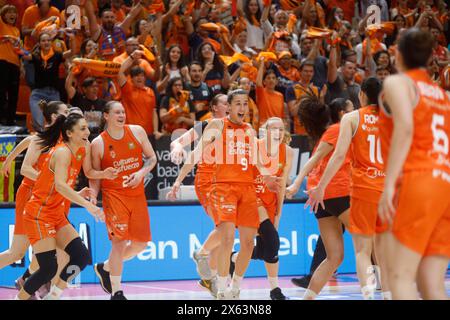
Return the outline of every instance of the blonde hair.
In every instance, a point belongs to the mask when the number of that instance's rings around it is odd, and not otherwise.
[[[282,142],[283,143],[289,144],[290,143],[292,139],[291,135],[287,129],[286,126],[281,118],[277,117],[272,117],[268,119],[260,126],[259,135],[260,133],[260,138],[264,138],[265,137],[268,130],[268,128],[271,122],[278,121],[282,122],[285,128],[284,132],[284,136]]]

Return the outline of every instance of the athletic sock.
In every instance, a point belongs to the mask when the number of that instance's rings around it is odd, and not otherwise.
[[[216,277],[218,273],[217,269],[211,269],[211,272],[212,278]]]
[[[303,299],[304,300],[314,300],[316,298],[317,294],[313,291],[309,289],[307,289],[304,294]]]
[[[218,280],[217,284],[218,292],[225,292],[227,285],[228,276],[224,277],[218,276]]]
[[[105,260],[107,261],[104,261],[103,265],[103,269],[107,272],[110,272],[109,264],[109,260]]]
[[[121,276],[114,276],[110,275],[110,278],[112,290],[112,294],[113,296],[116,292],[121,290]]]
[[[22,279],[25,280],[29,277],[30,277],[31,274],[29,269],[28,267],[22,276]]]
[[[272,290],[278,287],[279,287],[278,281],[278,277],[268,277],[268,279],[271,289]]]
[[[389,291],[385,291],[387,292],[382,292],[382,299],[385,300],[392,300],[392,293]]]
[[[373,286],[365,286],[361,288],[362,295],[364,300],[374,300],[374,291],[375,291]]]
[[[242,276],[238,276],[235,272],[233,275],[231,288],[233,289],[231,290],[240,290],[240,285],[243,277]]]
[[[64,290],[62,289],[61,289],[55,285],[52,285],[49,293],[44,298],[44,300],[58,300],[60,299],[62,294]]]

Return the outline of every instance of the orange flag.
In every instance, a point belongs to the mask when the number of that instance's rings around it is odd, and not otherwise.
[[[307,31],[307,37],[311,39],[318,39],[330,37],[332,34],[332,30],[323,28],[311,27],[309,27]]]
[[[265,61],[271,61],[276,62],[278,60],[276,54],[272,52],[260,52],[256,58],[257,61],[260,61],[263,56],[265,59]]]
[[[377,32],[387,33],[388,34],[392,34],[395,30],[396,26],[394,22],[384,22],[384,23],[368,25],[366,29],[368,34],[370,38],[374,37]]]

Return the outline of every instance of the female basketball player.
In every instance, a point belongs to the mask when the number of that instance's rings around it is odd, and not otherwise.
[[[318,221],[320,233],[322,237],[327,256],[314,273],[308,288],[304,295],[303,299],[314,299],[322,289],[342,262],[344,253],[344,245],[342,233],[342,224],[348,225],[350,202],[350,164],[347,158],[344,164],[327,187],[325,197],[325,209],[319,207],[315,214]],[[304,178],[308,175],[308,190],[317,185],[336,145],[339,132],[339,122],[343,114],[339,104],[345,104],[345,99],[333,100],[329,108],[320,102],[318,98],[309,95],[303,99],[300,105],[299,116],[308,134],[312,138],[315,148],[311,157],[302,169],[292,185],[286,191],[288,196],[295,194]]]
[[[193,258],[197,266],[197,270],[201,278],[199,285],[209,290],[215,298],[217,294],[216,278],[217,274],[217,249],[220,243],[219,233],[215,227],[208,236],[200,249],[193,254]],[[200,161],[198,164],[194,183],[197,196],[206,213],[214,220],[213,215],[214,215],[213,208],[209,200],[215,169],[213,164],[207,164]],[[171,158],[174,163],[179,164],[183,161],[184,147],[199,139],[202,135],[208,123],[208,119],[196,125],[180,137],[171,143]],[[218,94],[212,99],[210,110],[214,119],[220,119],[226,116],[228,109],[227,95],[223,94]],[[167,199],[174,201],[175,200],[181,184],[186,176],[179,175],[173,185],[171,190],[167,195]]]
[[[45,151],[51,148],[43,163],[32,192],[32,196],[25,206],[24,211],[24,226],[36,257],[39,267],[25,282],[23,287],[18,294],[17,299],[28,299],[40,286],[49,281],[56,275],[58,266],[56,260],[56,246],[63,248],[70,258],[68,263],[61,272],[59,281],[53,287],[46,299],[56,299],[60,297],[68,282],[79,274],[89,262],[89,254],[78,234],[68,221],[65,213],[66,209],[66,199],[84,207],[99,220],[104,220],[103,211],[84,198],[90,196],[90,190],[86,188],[78,193],[73,190],[72,186],[84,161],[89,132],[86,120],[80,115],[74,114],[67,117],[60,115],[49,129],[38,134],[39,140],[35,143],[40,145],[40,151]],[[113,169],[103,172],[97,172],[92,176],[98,179],[109,177]],[[30,145],[28,152],[33,150],[34,146]],[[62,142],[58,142],[62,134]]]

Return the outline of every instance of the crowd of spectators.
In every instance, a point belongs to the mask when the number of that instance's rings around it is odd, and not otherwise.
[[[191,128],[195,121],[209,118],[209,103],[215,95],[239,87],[250,91],[251,97],[247,119],[256,129],[267,119],[274,116],[282,118],[291,133],[304,135],[305,131],[298,116],[299,103],[303,95],[315,95],[327,103],[342,97],[358,109],[360,85],[365,78],[375,76],[381,80],[396,72],[395,52],[397,38],[406,28],[417,27],[429,31],[434,37],[433,55],[428,70],[433,80],[450,91],[449,50],[449,13],[445,1],[439,0],[203,0],[68,0],[64,1],[36,0],[0,0],[0,92],[1,124],[9,126],[16,125],[16,114],[19,97],[29,93],[25,108],[31,115],[33,129],[40,130],[45,125],[38,101],[62,100],[82,110],[94,135],[99,131],[103,106],[110,100],[120,100],[126,109],[127,123],[142,125],[148,134],[158,138],[180,128]],[[374,12],[370,8],[373,4],[378,7]]]

